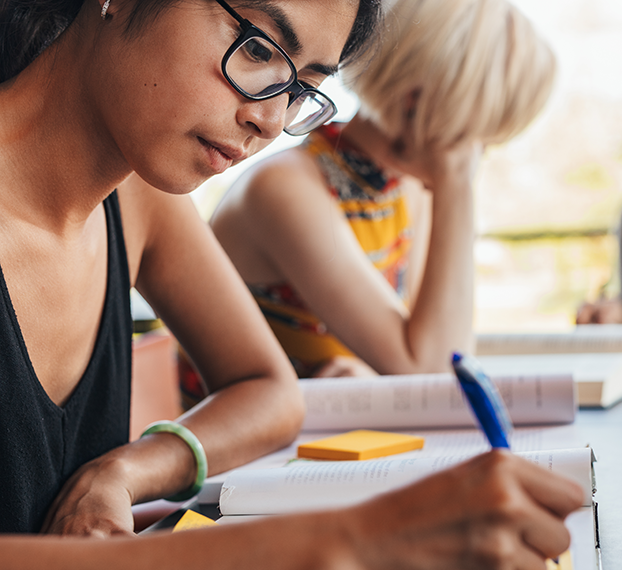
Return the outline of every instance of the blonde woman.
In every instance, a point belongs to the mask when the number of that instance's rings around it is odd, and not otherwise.
[[[361,101],[360,112],[347,124],[330,124],[311,134],[304,144],[263,161],[236,183],[221,203],[212,220],[213,229],[255,297],[301,377],[436,372],[448,369],[449,354],[454,349],[468,350],[472,345],[473,235],[473,178],[483,146],[504,142],[525,128],[544,105],[552,86],[555,65],[553,53],[524,16],[506,0],[397,0],[388,4],[388,32],[374,60],[347,71],[346,80]]]

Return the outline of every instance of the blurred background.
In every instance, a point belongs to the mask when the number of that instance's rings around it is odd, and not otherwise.
[[[584,300],[594,301],[600,294],[613,295],[619,292],[617,235],[622,207],[622,0],[514,0],[552,45],[558,59],[559,69],[554,93],[543,112],[524,133],[507,144],[486,149],[476,180],[476,229],[475,257],[476,265],[475,325],[476,332],[525,331],[563,331],[572,328],[577,307]],[[203,217],[207,220],[226,189],[252,163],[252,159],[209,181],[192,194]],[[335,102],[340,110],[337,120],[348,120],[357,109],[357,99],[343,89],[338,79],[331,79],[321,87]],[[301,142],[300,138],[284,135],[254,159],[259,159],[284,148]]]

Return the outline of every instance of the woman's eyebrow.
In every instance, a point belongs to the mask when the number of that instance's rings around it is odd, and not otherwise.
[[[259,9],[267,14],[273,20],[283,36],[283,46],[290,57],[299,55],[303,47],[288,16],[276,5],[267,3]],[[328,65],[320,63],[312,63],[304,67],[305,69],[313,71],[328,77],[336,74],[338,70],[338,65]]]
[[[335,75],[339,69],[339,65],[327,65],[319,63],[312,63],[305,66],[304,70],[310,70],[329,77]]]
[[[279,29],[283,37],[284,48],[290,57],[299,55],[302,50],[302,44],[299,39],[290,20],[287,15],[283,12],[281,8],[273,4],[268,3],[259,8],[259,9],[269,16],[274,22]]]

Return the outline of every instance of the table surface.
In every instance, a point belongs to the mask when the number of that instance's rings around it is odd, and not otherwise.
[[[580,410],[576,422],[576,427],[581,437],[593,447],[597,458],[595,466],[597,492],[594,499],[598,502],[600,540],[603,570],[615,570],[622,567],[622,403],[608,410]]]

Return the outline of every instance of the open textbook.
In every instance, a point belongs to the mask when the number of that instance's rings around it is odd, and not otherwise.
[[[267,515],[348,506],[409,484],[466,459],[466,455],[415,457],[410,454],[405,457],[364,461],[314,462],[296,462],[282,468],[238,470],[229,474],[222,485],[219,502],[219,507],[223,517],[218,523],[225,524],[248,519],[249,515]],[[592,466],[593,454],[591,448],[575,448],[517,453],[527,459],[550,470],[561,473],[577,481],[584,490],[585,502],[583,508],[570,516],[567,522],[572,538],[571,553],[574,568],[578,570],[594,570],[598,568],[598,553],[595,540],[596,526],[591,494],[595,491]]]
[[[477,342],[476,356],[523,354],[550,354],[622,352],[622,325],[612,324],[610,325],[579,325],[569,332],[551,333],[496,333],[478,334],[476,338]]]
[[[380,429],[452,427],[470,427],[476,425],[473,414],[454,376],[450,374],[427,374],[421,375],[381,376],[370,378],[348,378],[301,380],[299,384],[303,393],[307,410],[302,430],[346,430],[359,428]],[[571,423],[574,419],[576,410],[575,392],[572,377],[568,374],[543,376],[534,373],[523,376],[499,376],[493,379],[498,387],[515,425]]]

